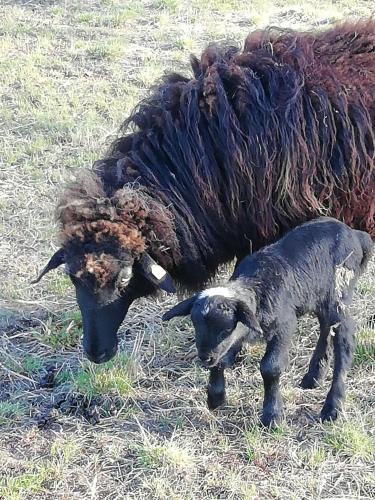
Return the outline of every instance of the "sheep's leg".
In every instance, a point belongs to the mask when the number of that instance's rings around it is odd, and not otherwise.
[[[327,373],[331,356],[330,333],[330,325],[326,323],[323,319],[320,319],[320,335],[315,349],[310,362],[308,371],[303,378],[301,382],[301,387],[305,389],[310,389],[314,388],[318,385],[318,381],[325,377]]]
[[[264,384],[264,394],[263,411],[261,421],[264,426],[271,426],[278,423],[282,417],[283,407],[279,384],[280,377],[286,366],[288,361],[288,354],[291,336],[289,331],[284,331],[280,334],[275,334],[268,343],[265,354],[260,363],[260,368]]]
[[[343,316],[339,324],[333,328],[334,332],[333,342],[334,352],[334,365],[332,385],[322,409],[321,416],[321,421],[331,420],[335,420],[342,403],[345,396],[345,380],[347,372],[351,365],[354,353],[355,343],[355,325],[353,319],[347,316]]]
[[[225,385],[224,368],[218,367],[214,367],[210,369],[209,382],[207,390],[208,397],[207,401],[209,409],[214,409],[224,404],[225,402]]]

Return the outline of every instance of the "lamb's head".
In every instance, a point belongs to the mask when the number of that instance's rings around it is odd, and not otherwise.
[[[255,308],[254,302],[250,299],[246,300],[237,297],[232,289],[224,287],[217,287],[208,289],[178,304],[163,315],[163,320],[168,320],[176,316],[184,316],[190,314],[195,330],[198,355],[204,365],[209,368],[216,366],[226,367],[232,365],[241,344],[250,332],[243,328],[236,328],[239,321],[251,331],[252,336],[258,336],[263,333],[254,314]]]
[[[162,254],[162,262],[158,262],[149,255],[157,253],[162,241],[166,247],[174,234],[167,212],[137,189],[129,187],[116,191],[112,197],[106,197],[99,180],[91,176],[87,176],[75,183],[65,192],[57,210],[57,218],[61,227],[61,247],[53,256],[36,281],[49,271],[63,264],[74,285],[83,321],[83,341],[84,349],[89,359],[97,363],[105,362],[114,356],[117,350],[117,331],[131,304],[136,298],[154,293],[158,288],[170,293],[174,292],[174,286],[171,278],[162,265],[168,264],[168,253]]]

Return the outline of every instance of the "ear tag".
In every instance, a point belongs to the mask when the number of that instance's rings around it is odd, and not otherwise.
[[[152,264],[151,267],[151,272],[154,277],[159,281],[163,279],[167,273],[166,272],[160,265],[156,264]]]
[[[143,275],[156,285],[158,287],[168,293],[175,293],[175,288],[172,279],[166,270],[162,267],[153,259],[145,252],[139,261],[139,267]]]

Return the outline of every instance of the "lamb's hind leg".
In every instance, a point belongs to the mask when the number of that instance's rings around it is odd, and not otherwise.
[[[334,333],[333,341],[334,351],[334,368],[332,385],[322,409],[321,416],[321,421],[331,420],[335,420],[339,409],[345,396],[345,380],[347,372],[351,365],[354,353],[355,343],[355,325],[353,319],[347,315],[343,314],[338,325],[333,327]]]
[[[318,385],[318,381],[325,377],[328,370],[331,356],[331,351],[330,332],[331,328],[329,323],[322,317],[319,317],[320,329],[320,333],[318,341],[310,362],[308,370],[301,382],[301,387],[305,389],[310,389],[314,388]]]

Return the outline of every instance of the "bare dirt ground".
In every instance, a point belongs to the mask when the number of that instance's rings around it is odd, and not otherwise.
[[[94,367],[83,358],[80,345],[81,324],[70,285],[62,272],[51,273],[38,287],[29,283],[55,248],[54,204],[61,186],[81,167],[100,157],[135,103],[140,99],[166,70],[188,73],[189,52],[198,53],[208,42],[229,39],[240,45],[250,30],[271,24],[284,27],[322,29],[338,20],[370,16],[375,10],[374,2],[350,0],[295,3],[291,1],[180,0],[121,0],[1,1],[0,6],[0,229],[0,499],[250,499],[375,498],[375,262],[359,285],[353,309],[358,325],[358,342],[354,366],[349,375],[346,408],[336,423],[323,425],[316,419],[330,383],[329,379],[313,392],[298,388],[316,340],[317,323],[308,317],[301,322],[295,338],[289,368],[283,380],[286,417],[281,427],[271,432],[259,428],[258,419],[262,398],[262,386],[258,366],[264,346],[249,346],[245,360],[228,373],[228,405],[210,413],[205,404],[206,373],[196,364],[192,328],[187,320],[175,320],[168,325],[161,325],[160,314],[177,299],[163,297],[155,301],[140,301],[133,306],[122,329],[120,354],[106,366]]]

